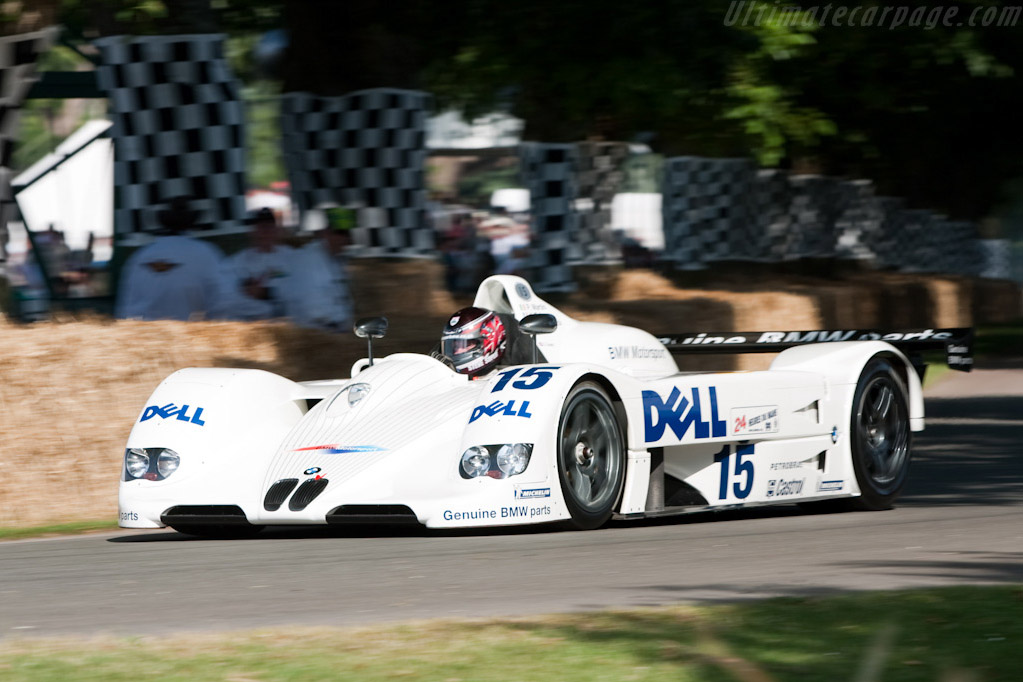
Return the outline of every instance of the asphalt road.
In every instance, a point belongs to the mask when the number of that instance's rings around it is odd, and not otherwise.
[[[809,514],[791,506],[741,513],[704,514],[641,524],[621,524],[590,533],[512,532],[488,535],[408,533],[370,534],[309,531],[275,531],[247,541],[196,540],[168,531],[123,533],[0,543],[0,637],[108,633],[134,635],[186,630],[230,629],[290,624],[341,625],[442,617],[480,617],[841,592],[851,590],[1023,582],[1023,369],[953,375],[928,395],[928,429],[917,437],[910,483],[896,510],[874,513]]]

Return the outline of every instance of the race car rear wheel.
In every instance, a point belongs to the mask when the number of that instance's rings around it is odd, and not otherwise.
[[[597,383],[583,382],[574,387],[565,402],[558,429],[558,471],[565,502],[571,514],[570,527],[586,530],[597,528],[607,522],[620,498],[624,480],[624,439],[615,411],[605,391]]]
[[[854,396],[850,431],[853,467],[862,495],[850,501],[854,508],[865,510],[889,509],[905,484],[910,464],[911,437],[906,387],[889,360],[876,358],[869,362],[862,372]]]

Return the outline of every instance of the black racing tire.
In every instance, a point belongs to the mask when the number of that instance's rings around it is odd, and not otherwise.
[[[866,365],[859,379],[853,399],[849,431],[853,468],[861,493],[860,497],[848,500],[852,509],[872,511],[891,509],[906,482],[910,465],[912,435],[910,429],[907,390],[904,382],[889,360],[877,356]]]
[[[211,539],[240,539],[253,537],[263,530],[266,526],[258,525],[240,525],[175,524],[169,527],[180,533]]]
[[[567,526],[574,529],[589,530],[598,528],[608,521],[620,499],[624,483],[625,469],[625,442],[616,412],[606,392],[596,382],[582,382],[574,387],[567,397],[562,411],[557,434],[557,462],[559,478],[564,499],[571,516]]]

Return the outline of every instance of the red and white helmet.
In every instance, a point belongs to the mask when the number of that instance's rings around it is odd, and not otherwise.
[[[455,371],[463,374],[474,375],[485,372],[498,363],[505,351],[507,344],[505,327],[499,317],[494,312],[474,307],[467,307],[458,311],[450,318],[443,331],[441,342],[441,353],[451,360]]]

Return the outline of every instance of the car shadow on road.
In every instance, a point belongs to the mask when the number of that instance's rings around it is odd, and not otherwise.
[[[929,399],[926,404],[927,424],[925,430],[914,435],[913,456],[908,483],[899,504],[907,506],[988,505],[1019,505],[1023,500],[1023,459],[1020,455],[1019,443],[1023,441],[1023,397],[993,397],[961,399]]]
[[[949,584],[1016,584],[1023,580],[1023,553],[1003,552],[955,552],[962,560],[951,559],[944,561],[906,559],[843,561],[832,566],[841,571],[852,570],[873,576],[878,584],[882,584],[887,576],[904,583]],[[856,588],[817,584],[764,582],[759,584],[740,584],[712,583],[665,585],[647,585],[637,589],[669,595],[671,600],[711,603],[727,603],[747,599],[784,596],[806,597],[845,594]],[[648,606],[663,603],[665,598],[659,597],[636,602],[631,606]],[[637,590],[636,586],[630,585],[628,590]]]

